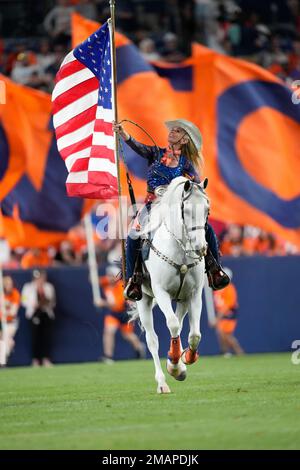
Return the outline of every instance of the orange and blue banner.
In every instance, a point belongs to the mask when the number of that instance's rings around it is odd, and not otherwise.
[[[267,71],[251,63],[222,55],[199,45],[194,45],[192,57],[177,66],[160,62],[149,64],[143,59],[138,50],[128,39],[117,34],[118,100],[119,120],[127,118],[143,126],[154,138],[159,146],[166,145],[167,131],[163,125],[164,121],[176,118],[185,118],[194,122],[203,133],[205,163],[202,176],[209,179],[208,191],[212,204],[211,217],[222,221],[257,226],[276,234],[300,247],[300,186],[299,182],[300,164],[299,140],[300,130],[300,105],[292,97],[293,91]],[[9,82],[10,102],[14,104],[10,112],[6,106],[0,105],[0,193],[4,218],[13,221],[13,209],[17,204],[20,219],[37,231],[30,235],[29,245],[41,233],[45,242],[51,239],[43,236],[51,233],[53,237],[60,236],[81,218],[83,201],[66,197],[65,189],[66,169],[58,154],[51,124],[50,99],[48,95]],[[143,196],[146,188],[147,163],[124,145],[127,161],[138,196]],[[98,29],[98,24],[74,14],[73,21],[73,47],[80,43]],[[128,125],[128,131],[146,144],[152,143],[141,131]],[[123,192],[127,192],[124,167],[120,167]]]
[[[117,35],[118,99],[120,119],[127,118],[139,123],[151,133],[159,145],[165,145],[167,136],[163,121],[181,117],[191,120],[199,127],[203,135],[205,163],[203,173],[209,180],[208,191],[212,205],[211,216],[221,221],[258,226],[300,246],[300,155],[299,146],[300,124],[300,104],[292,99],[293,91],[267,71],[251,63],[219,54],[200,45],[194,44],[192,57],[178,65],[159,62],[149,64],[144,61],[137,48],[121,35]],[[129,168],[140,191],[145,187],[141,183],[146,177],[147,167],[145,162],[125,146]],[[73,36],[74,46],[97,29],[98,24],[74,14],[73,19]],[[136,138],[146,143],[151,143],[145,136],[133,128],[129,128]]]
[[[6,85],[6,103],[0,106],[0,196],[2,216],[1,231],[12,246],[22,246],[26,247],[37,246],[42,247],[57,243],[65,237],[68,230],[80,221],[85,204],[84,200],[68,198],[65,191],[66,168],[58,153],[52,124],[51,111],[51,100],[49,95],[14,83],[4,77],[0,77]]]

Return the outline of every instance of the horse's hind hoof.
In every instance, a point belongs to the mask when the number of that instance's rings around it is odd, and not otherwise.
[[[182,362],[187,365],[190,365],[198,361],[199,355],[197,351],[194,351],[189,348],[188,348],[184,350],[181,357]]]
[[[158,386],[157,391],[158,394],[167,394],[171,393],[171,391],[168,385],[166,384],[162,386]]]

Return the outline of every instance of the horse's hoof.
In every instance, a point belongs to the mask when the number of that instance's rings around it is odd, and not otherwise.
[[[189,348],[186,348],[183,352],[181,358],[182,362],[187,365],[190,365],[198,361],[199,355],[197,351],[194,351]]]
[[[174,378],[178,381],[184,381],[186,379],[187,375],[186,371],[182,371],[180,374],[175,377]]]
[[[171,393],[171,391],[168,385],[166,384],[162,386],[158,386],[157,391],[158,394],[166,394]]]
[[[181,360],[176,364],[173,364],[168,358],[167,362],[167,366],[166,364],[167,371],[170,375],[176,379],[176,380],[181,381],[185,380],[186,376],[186,368],[183,364]]]

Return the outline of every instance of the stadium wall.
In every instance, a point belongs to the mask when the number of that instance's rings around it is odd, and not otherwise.
[[[300,256],[278,257],[224,258],[224,264],[232,269],[234,274],[234,282],[238,291],[240,308],[238,325],[236,335],[247,353],[291,351],[291,344],[296,339],[300,339],[300,317],[299,313],[300,297],[300,290],[296,285],[296,280],[300,279]],[[96,361],[102,354],[103,310],[95,309],[92,302],[92,296],[87,267],[73,268],[64,267],[48,269],[48,278],[55,286],[57,295],[56,320],[53,335],[53,345],[52,360],[56,363],[66,363]],[[30,325],[24,315],[24,309],[20,308],[20,325],[16,338],[16,347],[8,363],[12,366],[30,365],[31,361],[31,348]],[[204,305],[201,323],[202,338],[200,352],[205,356],[219,353],[215,331],[208,327],[206,310]],[[160,356],[166,356],[169,344],[169,335],[163,315],[155,308],[155,326],[160,339]],[[135,357],[130,347],[120,336],[116,342],[116,359],[129,359]],[[12,275],[18,288],[21,289],[25,282],[30,281],[32,272],[19,270],[21,271],[5,272]],[[183,344],[186,345],[188,327],[186,318],[183,335]]]

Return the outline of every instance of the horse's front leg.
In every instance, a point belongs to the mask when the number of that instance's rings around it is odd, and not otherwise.
[[[137,302],[137,306],[141,322],[145,330],[147,346],[153,358],[154,363],[155,367],[155,378],[158,384],[157,389],[157,393],[170,393],[170,390],[166,382],[166,379],[162,369],[160,361],[158,352],[159,348],[159,344],[157,334],[155,333],[153,321],[152,305],[153,299],[149,296],[143,293],[143,298]]]
[[[173,364],[177,364],[179,361],[182,353],[181,346],[180,338],[179,333],[180,335],[181,326],[179,321],[173,310],[170,296],[167,292],[161,289],[155,288],[153,285],[153,291],[157,302],[159,307],[165,316],[167,325],[171,336],[170,349],[168,353],[168,358]]]
[[[202,288],[195,291],[189,303],[188,313],[189,317],[190,329],[188,340],[189,347],[183,352],[182,357],[182,361],[186,364],[191,364],[197,361],[199,355],[197,351],[201,339],[200,326],[200,322],[202,307]]]

